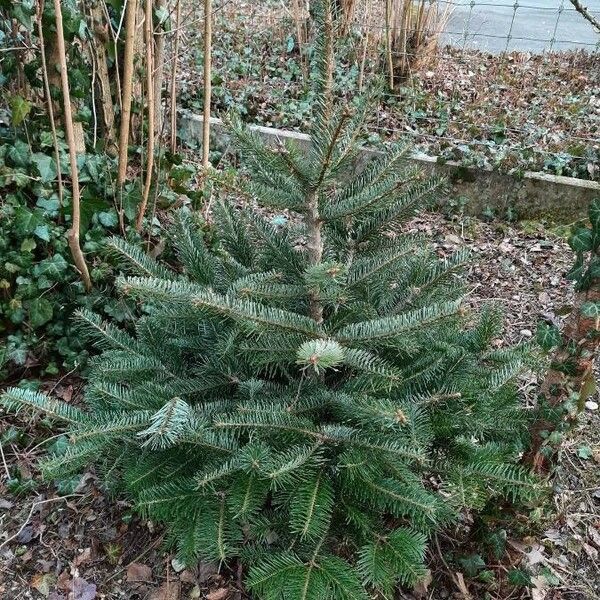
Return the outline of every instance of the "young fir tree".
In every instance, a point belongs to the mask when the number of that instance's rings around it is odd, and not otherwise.
[[[249,175],[240,183],[265,207],[297,213],[284,227],[251,210],[237,212],[224,203],[214,210],[214,237],[209,245],[193,214],[179,212],[170,236],[180,264],[172,271],[118,238],[110,245],[134,274],[118,281],[122,292],[138,299],[146,311],[132,336],[86,311],[78,315],[83,326],[104,352],[92,362],[83,410],[30,391],[11,389],[2,397],[6,407],[39,409],[68,424],[70,451],[43,464],[48,477],[75,471],[94,461],[109,482],[118,481],[142,514],[165,523],[180,559],[191,565],[201,558],[227,563],[239,558],[247,568],[246,585],[258,599],[367,599],[375,589],[389,598],[398,584],[412,585],[423,576],[428,536],[455,520],[463,509],[481,509],[488,501],[531,497],[534,487],[527,472],[516,464],[526,441],[526,421],[513,380],[523,367],[523,351],[490,349],[501,328],[498,312],[486,309],[475,322],[462,311],[460,272],[468,257],[462,252],[440,261],[420,236],[402,233],[402,225],[412,212],[444,187],[440,179],[429,178],[404,162],[410,146],[400,144],[357,169],[357,142],[369,102],[335,109],[332,101],[333,39],[330,0],[324,0],[317,11],[317,103],[314,109],[311,148],[305,151],[291,144],[267,148],[256,135],[234,122],[233,133]]]

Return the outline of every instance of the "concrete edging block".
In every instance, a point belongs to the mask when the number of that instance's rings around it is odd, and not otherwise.
[[[592,199],[600,195],[600,182],[528,171],[519,176],[493,170],[465,166],[453,161],[442,162],[437,158],[416,152],[409,160],[416,162],[429,172],[444,175],[448,178],[451,188],[449,196],[454,199],[465,198],[464,210],[469,214],[480,215],[490,211],[500,218],[506,217],[510,211],[520,219],[550,218],[557,221],[572,222],[585,214]],[[268,142],[292,140],[302,146],[310,145],[310,136],[302,133],[257,125],[248,126]],[[179,127],[187,138],[196,140],[201,144],[203,117],[187,111],[180,111]],[[227,135],[226,127],[221,119],[211,117],[212,134],[219,137]],[[366,148],[362,151],[366,158],[380,152]]]

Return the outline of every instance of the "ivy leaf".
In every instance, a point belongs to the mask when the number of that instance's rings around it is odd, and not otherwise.
[[[589,218],[592,225],[595,230],[600,230],[600,198],[596,198],[590,203],[589,214]]]
[[[461,558],[459,560],[460,565],[463,567],[465,574],[469,577],[475,577],[480,569],[486,568],[485,562],[481,556],[477,554],[474,554],[467,557]]]
[[[58,211],[60,207],[60,203],[57,196],[53,195],[52,197],[48,198],[39,198],[36,202],[36,206],[44,210],[44,212],[50,216],[54,216]]]
[[[98,212],[104,209],[108,209],[110,205],[106,200],[100,197],[85,193],[83,194],[81,206],[81,230],[84,231],[88,229],[93,215]]]
[[[557,327],[551,324],[542,321],[538,325],[536,335],[536,339],[540,347],[545,351],[549,351],[561,343],[561,334]]]
[[[55,163],[52,157],[42,153],[34,153],[31,157],[31,161],[37,169],[42,183],[47,183],[54,180],[56,178],[57,174]]]
[[[42,224],[42,216],[36,211],[31,211],[23,206],[20,206],[15,209],[14,220],[15,229],[18,235],[25,236],[34,233],[37,227]]]
[[[69,495],[74,493],[80,484],[82,480],[82,475],[73,475],[75,476],[68,477],[64,479],[59,479],[54,482],[55,484],[58,495],[63,496]]]
[[[51,302],[44,297],[32,299],[29,303],[29,315],[30,323],[33,328],[37,328],[43,325],[52,319],[53,313],[53,306]]]
[[[27,238],[22,241],[20,248],[21,252],[30,252],[36,248],[36,243],[34,239],[30,238]]]
[[[568,273],[567,272],[566,278],[571,281],[579,281],[583,276],[585,266],[584,261],[584,257],[582,252],[578,252],[577,254],[575,263]]]
[[[569,239],[569,244],[572,249],[576,252],[583,252],[588,251],[592,249],[593,239],[592,231],[588,228],[581,227],[575,230],[575,231]]]
[[[587,460],[593,456],[593,454],[592,449],[588,446],[582,446],[578,448],[577,453],[578,457]]]
[[[50,258],[46,259],[34,266],[33,272],[34,276],[39,277],[43,275],[50,278],[59,279],[68,267],[68,263],[61,254],[55,254]]]
[[[506,547],[507,534],[505,529],[500,529],[491,532],[486,536],[485,541],[487,545],[489,545],[494,557],[499,560],[503,555],[505,551]]]
[[[597,256],[593,256],[590,262],[589,267],[589,276],[593,279],[600,278],[600,260]]]
[[[29,163],[30,150],[28,144],[20,139],[16,139],[10,146],[7,155],[15,166],[20,167],[26,167]]]
[[[98,219],[103,226],[108,228],[115,227],[118,223],[118,215],[113,211],[108,212],[102,212],[98,213]]]
[[[169,18],[170,13],[169,12],[165,5],[155,8],[154,13],[155,17],[160,25],[161,25],[166,22]]]
[[[30,102],[20,96],[17,95],[12,97],[10,101],[11,117],[11,121],[13,126],[17,126],[21,124],[30,112],[32,106]]]
[[[585,302],[581,307],[581,313],[583,317],[596,319],[600,318],[600,303],[592,302]]]
[[[295,41],[293,36],[289,36],[287,39],[287,43],[286,48],[287,53],[291,53],[293,50],[295,46]]]
[[[50,234],[48,226],[44,224],[40,225],[38,225],[33,232],[35,236],[36,236],[44,241],[49,242],[50,240]]]
[[[141,200],[141,189],[138,183],[134,183],[125,187],[122,197],[123,207],[124,213],[128,220],[133,221],[137,214],[137,208]]]
[[[70,446],[69,440],[66,435],[62,435],[57,438],[47,445],[47,450],[51,455],[56,456],[61,456],[65,455]]]
[[[531,576],[526,571],[519,569],[511,569],[508,573],[508,580],[512,585],[522,587],[532,587],[533,585],[531,580]]]

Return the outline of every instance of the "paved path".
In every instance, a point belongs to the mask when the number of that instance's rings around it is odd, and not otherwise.
[[[517,0],[513,3],[509,0],[461,0],[445,0],[452,11],[446,30],[446,41],[454,45],[496,52],[516,50],[538,52],[545,50],[564,50],[576,48],[600,51],[600,34],[577,12],[568,0]],[[600,0],[583,0],[583,5],[588,7],[593,14],[600,18]]]

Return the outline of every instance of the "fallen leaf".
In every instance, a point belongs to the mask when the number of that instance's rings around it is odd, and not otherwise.
[[[455,575],[456,577],[456,582],[457,586],[465,599],[471,599],[472,597],[465,583],[463,574],[457,571]]]
[[[584,542],[582,546],[584,550],[591,560],[596,561],[598,557],[598,550],[592,546]]]
[[[225,600],[229,595],[230,590],[227,588],[218,588],[217,590],[210,592],[206,595],[206,600]]]
[[[542,575],[532,578],[533,586],[530,591],[532,600],[545,600],[547,594],[548,586],[546,581]]]
[[[182,583],[195,584],[197,580],[197,578],[192,571],[186,569],[186,570],[182,571],[179,578]]]
[[[79,566],[86,563],[91,561],[92,555],[91,547],[87,547],[79,554],[78,554],[74,560],[74,565]]]
[[[147,582],[152,580],[152,569],[148,566],[144,564],[138,563],[132,563],[128,566],[127,571],[126,580],[129,582]]]
[[[428,589],[433,580],[433,578],[430,570],[428,569],[425,575],[414,587],[412,591],[413,595],[417,598],[421,598],[425,597],[428,593]]]
[[[214,575],[218,573],[219,568],[217,563],[211,562],[206,562],[202,561],[199,565],[198,570],[198,580],[200,583],[204,583],[211,579]]]
[[[588,534],[590,537],[590,542],[600,550],[600,534],[594,527],[590,527],[588,530]]]
[[[65,591],[69,591],[72,589],[71,578],[68,570],[64,570],[58,577],[56,584],[58,589]]]
[[[34,534],[32,525],[27,525],[20,531],[16,539],[19,544],[26,544],[30,542],[33,538]]]
[[[74,577],[72,584],[72,590],[68,597],[68,600],[95,600],[97,589],[95,584],[89,583],[84,579],[79,577]]]
[[[148,600],[179,600],[180,596],[180,586],[178,582],[172,582],[168,583],[164,583],[157,589],[153,591]]]
[[[30,583],[31,587],[37,590],[41,594],[48,599],[50,593],[50,589],[56,581],[56,577],[52,574],[46,573],[40,573],[35,575],[32,579]]]
[[[535,545],[530,552],[526,553],[526,559],[529,566],[533,566],[537,564],[546,562],[546,557],[543,551],[543,546],[539,545]]]
[[[190,600],[197,600],[202,597],[202,593],[200,587],[196,584],[190,593]]]

